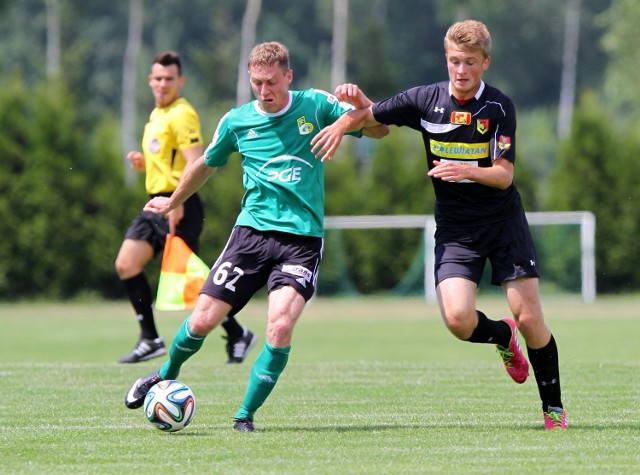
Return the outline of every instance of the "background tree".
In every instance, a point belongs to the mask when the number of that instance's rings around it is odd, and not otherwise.
[[[47,22],[47,42],[46,46],[47,68],[47,77],[53,79],[57,77],[60,71],[60,47],[61,49],[60,40],[61,35],[60,26],[60,0],[46,0]]]
[[[255,44],[256,32],[256,26],[260,12],[261,6],[261,0],[247,0],[247,7],[242,20],[241,53],[239,57],[238,66],[236,103],[238,106],[249,101],[252,93],[247,77],[247,61],[252,48]]]
[[[131,6],[142,0],[128,2],[65,0],[0,1],[0,41],[4,47],[0,72],[6,80],[0,95],[3,159],[0,163],[0,225],[6,238],[0,251],[0,298],[35,295],[72,297],[87,291],[118,297],[121,287],[114,281],[113,260],[129,217],[145,198],[140,176],[137,186],[123,190],[123,134],[127,130],[137,143],[153,103],[146,81],[151,58],[159,51],[172,48],[183,55],[188,83],[184,93],[200,112],[205,137],[211,136],[222,114],[236,103],[243,20],[248,0],[192,0],[186,9],[182,0],[164,0],[143,11],[139,30],[140,48],[137,61],[124,62]],[[575,83],[580,100],[573,123],[577,129],[563,142],[556,135],[565,31],[564,14],[567,3],[548,0],[526,3],[503,0],[405,0],[349,0],[348,5],[346,80],[360,84],[374,101],[413,86],[446,79],[442,40],[449,23],[467,16],[486,22],[492,32],[494,61],[485,78],[513,98],[518,112],[518,155],[515,180],[522,193],[526,209],[590,209],[599,217],[597,255],[601,290],[638,289],[640,268],[630,236],[637,235],[637,199],[634,182],[638,107],[631,89],[638,59],[632,40],[640,10],[632,0],[581,0]],[[429,212],[432,192],[423,172],[424,160],[419,135],[397,129],[384,141],[356,140],[343,149],[345,161],[327,166],[327,214]],[[290,46],[295,88],[318,87],[333,91],[334,3],[320,0],[268,0],[255,20],[255,42],[278,40]],[[371,234],[363,238],[343,235],[344,261],[357,268],[365,260],[380,261],[357,270],[366,290],[388,289],[402,262],[410,265],[414,236],[406,235],[396,241],[373,237],[385,246],[372,246]],[[233,158],[203,190],[208,220],[203,236],[205,260],[217,256],[237,212],[242,192],[239,160]],[[47,26],[47,7],[59,7],[59,74],[56,80],[48,76],[47,34],[58,30]],[[124,96],[137,110],[126,119],[122,111]],[[39,245],[57,252],[57,268],[52,257],[38,254]],[[135,94],[121,82],[134,73]],[[41,259],[35,271],[33,255]],[[389,163],[399,166],[389,172]]]
[[[575,97],[576,75],[577,58],[579,39],[579,24],[581,0],[569,0],[566,2],[565,21],[565,28],[561,82],[558,119],[557,134],[562,139],[566,138],[570,132]]]
[[[331,85],[343,84],[346,80],[347,44],[348,18],[348,10],[349,4],[348,0],[334,0],[333,5],[333,10],[332,49],[331,74]]]
[[[122,121],[122,152],[125,174],[125,182],[130,185],[136,182],[137,172],[130,167],[130,163],[126,156],[129,151],[140,150],[136,133],[137,131],[135,124],[137,107],[136,98],[137,64],[142,42],[142,23],[144,7],[143,0],[129,0],[129,15],[127,41],[123,61],[121,113]]]
[[[596,234],[597,250],[596,254],[597,286],[600,292],[616,292],[637,288],[640,283],[640,275],[637,270],[640,257],[640,249],[637,244],[637,237],[640,232],[640,193],[636,184],[640,171],[640,164],[637,159],[640,149],[640,143],[634,126],[618,127],[610,114],[606,112],[604,105],[596,94],[591,93],[583,96],[576,111],[572,132],[569,139],[561,145],[558,158],[558,167],[555,173],[550,198],[550,206],[559,210],[592,210],[596,216]]]
[[[0,297],[7,299],[25,297],[48,298],[65,298],[85,294],[114,295],[112,288],[118,285],[113,266],[112,250],[117,249],[126,222],[125,213],[132,213],[133,196],[126,190],[122,190],[122,170],[119,157],[115,121],[105,116],[89,136],[89,129],[75,109],[69,106],[75,100],[62,85],[49,83],[27,90],[18,79],[13,79],[4,88],[0,97],[0,126],[9,133],[0,140],[5,155],[0,164],[0,188],[3,198],[0,202],[0,218],[4,235],[13,236],[0,247]]]
[[[608,103],[616,107],[621,114],[638,118],[640,114],[640,105],[637,98],[637,92],[633,86],[637,80],[637,75],[640,68],[640,50],[633,38],[637,38],[637,26],[640,21],[640,3],[633,0],[616,0],[611,6],[601,17],[601,23],[606,26],[607,30],[603,38],[603,45],[610,58],[607,64],[606,73],[604,81],[604,90]]]

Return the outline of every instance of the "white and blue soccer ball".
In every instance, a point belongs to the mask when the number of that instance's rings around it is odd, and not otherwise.
[[[158,383],[150,389],[145,398],[143,407],[145,415],[151,424],[160,430],[170,432],[179,431],[188,425],[191,421],[195,413],[196,405],[195,396],[189,387],[180,381],[172,380],[165,380]]]

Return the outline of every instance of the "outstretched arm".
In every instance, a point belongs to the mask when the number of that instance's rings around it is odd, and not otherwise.
[[[332,159],[340,144],[343,137],[347,132],[362,129],[372,115],[370,108],[364,109],[356,109],[342,115],[337,121],[321,130],[311,141],[312,151],[322,162]]]
[[[184,204],[178,205],[166,215],[169,222],[170,234],[175,236],[175,231],[177,226],[184,217]],[[203,153],[202,145],[196,145],[198,146],[191,147],[183,151],[183,155],[186,161],[185,170],[199,158]]]
[[[358,109],[362,109],[372,107],[373,103],[356,84],[347,83],[336,86],[334,93],[339,100],[351,103],[353,105]],[[389,134],[389,126],[377,123],[374,125],[365,125],[362,130],[363,135],[371,138],[378,139],[382,138]]]
[[[388,126],[377,122],[373,116],[372,109],[373,102],[354,84],[344,84],[337,86],[334,93],[339,100],[353,104],[357,109],[346,113],[331,125],[324,128],[311,140],[312,152],[323,161],[331,160],[341,142],[343,136],[348,132],[362,129],[363,135],[375,138],[382,138],[390,132]]]
[[[350,103],[357,109],[362,109],[367,108],[373,105],[373,103],[356,84],[347,83],[336,86],[333,94],[341,101]]]
[[[367,126],[362,129],[363,135],[374,139],[380,139],[386,136],[390,133],[390,127],[385,124],[380,124],[373,126]]]
[[[149,212],[160,214],[166,214],[181,204],[201,187],[215,171],[217,169],[207,166],[204,161],[204,154],[186,167],[176,189],[170,197],[156,197],[151,199],[145,206],[143,210]]]

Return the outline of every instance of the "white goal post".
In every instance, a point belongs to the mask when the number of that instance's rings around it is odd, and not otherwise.
[[[325,229],[380,229],[403,228],[419,228],[424,229],[425,251],[425,269],[424,290],[427,301],[436,302],[434,275],[434,244],[435,222],[433,215],[370,215],[366,216],[325,216]],[[581,266],[581,294],[584,302],[594,302],[596,294],[595,271],[595,215],[588,211],[575,211],[571,212],[530,212],[526,213],[529,225],[571,224],[580,226]]]

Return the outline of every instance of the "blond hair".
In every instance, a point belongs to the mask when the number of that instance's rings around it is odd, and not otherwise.
[[[285,71],[290,70],[289,61],[289,52],[287,47],[278,42],[267,42],[256,45],[249,55],[248,64],[249,68],[256,66],[271,66],[277,64]]]
[[[445,53],[450,47],[454,47],[466,52],[481,51],[485,58],[489,57],[491,48],[491,36],[486,25],[481,22],[473,20],[465,20],[453,24],[448,30],[444,38],[444,43]]]

